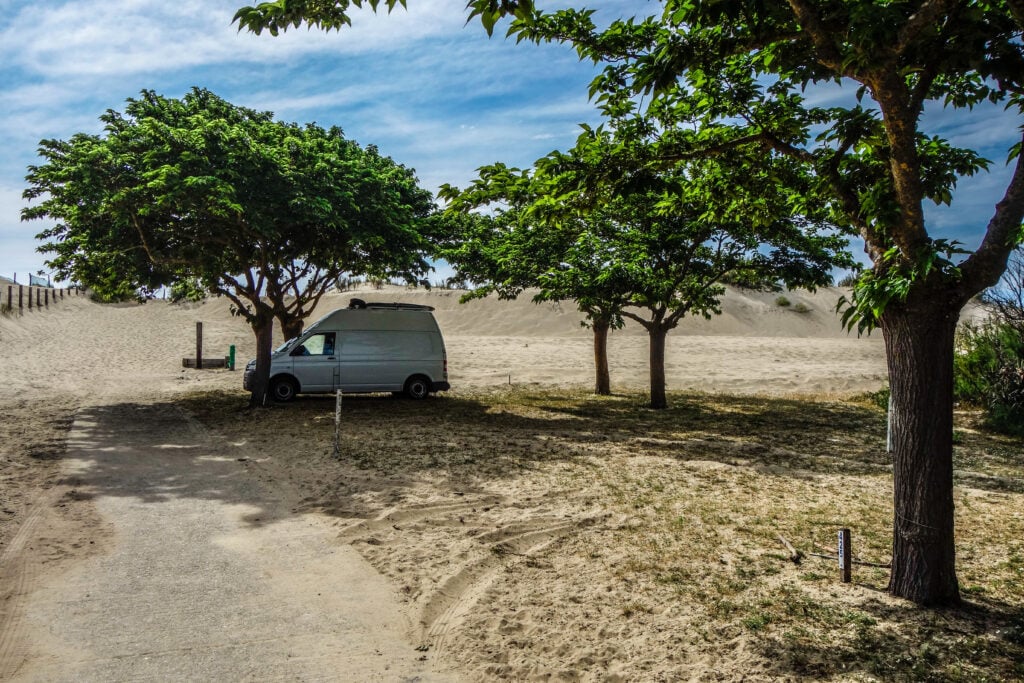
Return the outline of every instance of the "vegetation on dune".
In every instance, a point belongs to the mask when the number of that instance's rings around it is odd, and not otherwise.
[[[983,297],[982,306],[989,316],[981,322],[963,324],[958,331],[955,361],[955,396],[958,401],[985,408],[989,426],[1007,433],[1024,435],[1024,253],[1017,251],[1000,289],[992,290]]]

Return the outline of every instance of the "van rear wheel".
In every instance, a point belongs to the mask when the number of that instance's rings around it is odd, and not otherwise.
[[[410,398],[416,400],[420,400],[426,398],[429,394],[432,387],[432,384],[428,378],[421,376],[415,376],[407,380],[405,387],[405,395]]]
[[[272,380],[270,390],[271,396],[275,402],[288,402],[294,399],[298,391],[297,383],[293,379],[285,377],[280,377]]]

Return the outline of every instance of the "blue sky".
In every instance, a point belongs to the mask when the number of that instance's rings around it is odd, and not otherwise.
[[[0,275],[25,281],[27,274],[45,268],[34,235],[46,227],[42,221],[20,222],[26,166],[37,161],[36,145],[43,138],[67,138],[77,132],[100,132],[99,115],[108,108],[121,109],[126,99],[147,88],[177,98],[193,86],[205,87],[238,105],[274,112],[279,119],[341,126],[347,136],[364,145],[373,144],[400,163],[415,169],[423,186],[433,191],[442,183],[467,184],[479,166],[497,161],[524,167],[551,150],[571,147],[581,123],[599,120],[585,93],[595,67],[578,61],[570,47],[517,45],[498,36],[489,39],[478,23],[465,24],[464,0],[413,0],[390,16],[355,10],[353,26],[337,34],[297,29],[276,38],[237,32],[230,19],[245,0],[80,0],[71,2],[0,0],[0,137],[5,147],[0,159]],[[930,211],[932,232],[976,246],[1010,174],[1005,166],[1005,149],[1016,137],[1019,120],[991,106],[972,112],[930,111],[926,119],[936,132],[966,146],[974,146],[993,161],[993,172],[962,183],[952,210]],[[656,9],[656,4],[629,0],[603,0],[593,3],[608,20],[624,13]]]

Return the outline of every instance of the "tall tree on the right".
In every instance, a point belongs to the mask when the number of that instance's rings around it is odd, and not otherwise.
[[[857,282],[843,320],[863,333],[879,326],[885,339],[891,392],[894,471],[894,541],[889,593],[926,605],[948,605],[960,600],[955,568],[952,449],[954,333],[962,307],[975,295],[998,281],[1014,248],[1024,240],[1024,168],[1019,135],[1007,147],[1008,162],[1015,165],[1002,198],[977,227],[985,236],[973,251],[928,231],[924,202],[949,205],[957,179],[986,170],[990,163],[974,150],[960,148],[926,130],[928,104],[964,109],[998,103],[1024,115],[1024,4],[1019,0],[935,0],[884,2],[871,0],[708,1],[664,0],[664,14],[641,21],[619,21],[599,30],[587,11],[565,10],[514,21],[511,31],[523,39],[571,42],[582,57],[608,63],[592,89],[609,116],[621,120],[645,113],[660,120],[660,144],[647,158],[624,155],[606,160],[606,184],[627,176],[621,169],[752,145],[802,161],[819,180],[819,195],[828,197],[835,219],[858,230],[873,266]],[[846,102],[828,107],[813,104],[815,100]]]
[[[922,604],[939,605],[959,603],[954,544],[952,457],[952,377],[954,333],[960,309],[971,297],[999,281],[1011,251],[1024,240],[1024,169],[1020,136],[1008,148],[1009,160],[1016,164],[1003,195],[985,221],[983,239],[973,252],[928,232],[924,201],[949,204],[958,178],[987,168],[987,160],[926,131],[921,119],[929,103],[967,109],[986,103],[1004,104],[1024,120],[1024,0],[661,0],[659,15],[596,26],[591,9],[540,10],[534,0],[468,0],[466,10],[490,32],[503,17],[514,17],[509,33],[520,40],[564,42],[574,45],[582,58],[608,64],[591,89],[609,117],[623,121],[631,116],[660,119],[661,146],[651,155],[635,156],[629,148],[614,150],[607,160],[591,159],[601,176],[580,178],[589,191],[630,178],[627,168],[702,156],[725,148],[752,145],[800,160],[817,175],[836,215],[859,231],[873,265],[856,285],[847,321],[865,331],[880,325],[886,342],[892,400],[894,463],[894,542],[889,592]],[[348,24],[350,7],[393,8],[400,0],[275,0],[240,9],[235,18],[243,29],[275,33],[304,22],[327,30]],[[856,102],[823,107],[835,92],[805,96],[809,88],[839,84],[856,89]],[[806,211],[794,197],[794,212]]]

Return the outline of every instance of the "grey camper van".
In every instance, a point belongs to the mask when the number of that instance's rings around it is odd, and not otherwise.
[[[306,328],[300,336],[284,343],[271,354],[270,393],[274,400],[284,402],[293,399],[297,393],[332,393],[338,389],[346,393],[401,392],[414,399],[422,399],[435,392],[449,389],[446,353],[442,336],[430,306],[400,303],[374,303],[353,299],[348,308],[334,310]],[[243,384],[248,391],[256,368],[254,359],[246,367]]]

